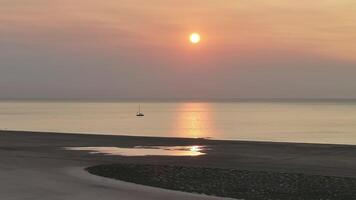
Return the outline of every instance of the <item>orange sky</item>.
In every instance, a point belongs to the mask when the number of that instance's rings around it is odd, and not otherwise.
[[[18,0],[1,0],[0,16],[2,28],[19,35],[27,32],[34,37],[41,37],[41,35],[54,34],[53,37],[59,37],[57,42],[64,43],[60,40],[71,39],[79,40],[78,36],[83,36],[82,40],[96,39],[102,45],[107,45],[141,47],[148,45],[174,49],[188,45],[185,41],[187,34],[193,31],[198,31],[203,35],[206,45],[211,48],[233,47],[238,48],[250,48],[254,49],[263,48],[289,49],[302,48],[303,50],[352,60],[356,50],[356,2],[349,0],[330,0],[304,1],[277,0],[265,1],[261,0],[241,1],[232,0],[223,2],[214,0],[178,1],[155,0],[151,1],[134,0],[118,1],[107,1],[79,0],[75,2],[68,0],[53,0],[49,1],[37,0],[22,1]]]
[[[219,1],[213,0],[149,0],[109,0],[105,1],[89,0],[0,0],[0,30],[2,47],[0,53],[12,51],[5,56],[9,61],[2,64],[4,66],[15,65],[21,68],[22,63],[12,63],[11,58],[23,57],[26,64],[36,66],[42,62],[46,65],[52,65],[51,71],[57,71],[52,62],[63,62],[69,65],[88,65],[82,60],[91,57],[90,65],[106,63],[107,73],[124,71],[139,76],[144,73],[142,66],[147,65],[149,69],[155,73],[166,70],[176,76],[190,77],[184,71],[198,74],[194,69],[203,66],[210,72],[219,73],[222,77],[236,68],[251,70],[285,64],[289,66],[307,68],[311,65],[318,65],[315,69],[325,64],[328,69],[334,65],[348,68],[355,63],[356,45],[356,2],[351,0],[317,0],[313,1],[269,0],[252,0],[248,1],[236,0]],[[192,46],[187,39],[191,32],[199,32],[202,37],[201,44]],[[41,53],[50,53],[55,61],[38,59]],[[213,74],[204,71],[202,81],[212,80]],[[136,69],[125,69],[118,66],[136,66]],[[166,74],[154,74],[165,81]],[[186,95],[195,94],[196,91],[185,91]],[[262,74],[253,74],[254,79],[263,76]],[[96,72],[89,71],[91,79]],[[201,92],[208,88],[195,88]],[[114,80],[105,86],[118,83]],[[277,74],[284,71],[275,69]],[[274,74],[271,79],[281,76]],[[205,96],[218,95],[217,92]],[[217,78],[216,82],[224,82]],[[222,68],[228,71],[218,71]],[[186,67],[173,67],[177,65]]]

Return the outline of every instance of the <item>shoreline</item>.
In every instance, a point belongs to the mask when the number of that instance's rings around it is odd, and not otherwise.
[[[275,144],[292,145],[302,145],[323,146],[346,147],[355,147],[356,149],[356,144],[349,144],[327,143],[319,143],[297,142],[271,141],[267,140],[249,140],[227,139],[222,139],[206,137],[193,138],[185,137],[168,137],[156,136],[134,135],[125,134],[103,133],[72,132],[38,131],[14,130],[0,129],[0,134],[4,132],[17,134],[21,133],[30,134],[40,134],[63,135],[81,136],[108,137],[113,137],[130,138],[151,139],[155,139],[159,140],[163,139],[170,140],[183,140],[206,141],[206,143],[213,143],[236,144],[240,143],[251,144],[257,144],[266,145],[270,144],[271,145]]]
[[[89,160],[99,160],[105,162],[102,164],[109,164],[116,161],[130,162],[148,164],[160,164],[183,163],[189,166],[205,166],[223,168],[235,168],[262,171],[266,170],[270,171],[299,173],[300,172],[308,174],[337,176],[356,177],[356,145],[320,144],[275,142],[247,141],[225,140],[216,140],[197,138],[178,138],[168,137],[113,135],[87,134],[44,132],[4,131],[0,131],[0,139],[5,136],[5,140],[0,141],[0,147],[9,145],[14,149],[19,145],[23,148],[27,146],[31,147],[36,146],[42,151],[48,148],[55,152],[60,154],[64,153],[70,155],[79,155]],[[181,156],[174,157],[164,156],[152,156],[134,157],[101,155],[92,155],[87,152],[81,151],[70,151],[61,149],[64,147],[115,147],[132,148],[136,146],[189,146],[192,145],[209,146],[202,152],[207,154],[193,158]],[[9,137],[13,142],[7,143]]]
[[[131,163],[144,166],[152,165],[165,166],[181,166],[185,168],[213,168],[225,170],[229,169],[257,173],[261,171],[271,173],[287,173],[291,174],[300,173],[307,175],[346,177],[356,178],[356,146],[348,145],[304,144],[261,142],[227,141],[200,139],[147,137],[103,135],[93,135],[39,132],[8,131],[0,131],[0,176],[4,178],[0,179],[0,199],[24,199],[28,198],[39,199],[99,199],[109,200],[114,199],[123,192],[119,186],[108,186],[101,182],[82,180],[75,176],[65,173],[65,169],[76,168],[83,168],[101,165],[107,165],[116,163],[127,164]],[[136,146],[186,146],[189,145],[204,145],[210,147],[204,150],[205,155],[193,157],[189,156],[116,156],[100,154],[91,154],[85,151],[78,151],[64,150],[63,147],[85,147],[89,146],[102,147],[124,147],[128,148]],[[124,195],[133,200],[159,199],[160,193],[150,193],[152,198],[148,198],[145,192],[124,191]],[[169,196],[169,199],[191,199],[185,195]]]
[[[157,193],[163,196],[168,196],[173,199],[178,199],[178,197],[185,199],[194,200],[222,200],[220,199],[229,200],[237,200],[232,198],[223,197],[211,196],[204,194],[191,193],[182,191],[172,190],[162,188],[139,184],[118,180],[113,179],[102,176],[95,175],[87,171],[86,168],[80,167],[73,168],[67,169],[66,168],[65,173],[69,174],[72,176],[88,181],[100,182],[101,184],[110,186],[111,187],[117,187],[121,189],[129,190],[130,192],[134,192],[141,193],[139,192],[149,193]],[[105,197],[101,197],[100,199],[105,199]],[[143,199],[148,198],[147,197],[141,198]],[[161,199],[164,200],[166,199]]]

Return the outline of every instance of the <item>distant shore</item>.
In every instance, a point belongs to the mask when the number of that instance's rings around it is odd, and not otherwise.
[[[322,177],[331,176],[356,178],[356,146],[348,145],[302,144],[263,142],[233,141],[225,141],[201,139],[177,138],[146,137],[74,134],[28,132],[19,131],[0,131],[0,176],[4,178],[0,179],[0,199],[22,199],[30,197],[36,199],[52,199],[62,194],[64,199],[114,199],[119,195],[124,195],[119,192],[125,185],[116,186],[106,185],[106,181],[89,181],[75,177],[67,173],[68,169],[75,168],[85,168],[89,167],[116,164],[133,164],[137,166],[180,166],[184,169],[190,169],[189,173],[197,174],[196,168],[206,168],[208,174],[215,174],[208,169],[216,169],[217,173],[225,173],[224,170],[232,170],[231,174],[238,174],[242,171],[248,174],[261,173],[274,174],[278,173],[291,174],[300,174],[300,178],[304,179],[304,175],[318,175]],[[184,156],[142,156],[136,157],[114,156],[99,154],[93,154],[83,151],[72,151],[64,150],[64,147],[124,147],[147,146],[184,146],[187,145],[202,145],[210,147],[205,150],[206,155],[194,157]],[[207,197],[191,196],[187,193],[168,193],[163,190],[138,190],[132,189],[130,193],[126,191],[127,199],[137,200],[144,199],[158,199],[163,195],[170,199],[207,199]],[[327,182],[333,185],[333,181],[327,177]],[[352,187],[348,182],[343,188]]]

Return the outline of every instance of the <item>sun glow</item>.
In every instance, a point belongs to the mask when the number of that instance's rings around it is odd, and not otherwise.
[[[201,38],[199,34],[197,33],[192,33],[189,38],[190,42],[194,44],[196,44],[200,42]]]

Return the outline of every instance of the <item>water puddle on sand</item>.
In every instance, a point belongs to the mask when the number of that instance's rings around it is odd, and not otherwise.
[[[70,150],[88,151],[92,154],[104,154],[108,155],[131,156],[195,156],[206,155],[202,151],[207,147],[195,145],[193,146],[137,146],[133,148],[106,147],[66,147],[63,149]]]

